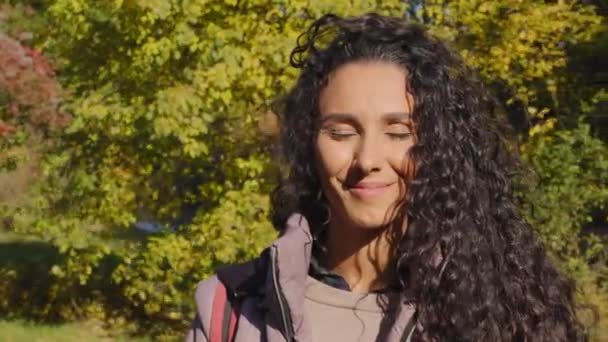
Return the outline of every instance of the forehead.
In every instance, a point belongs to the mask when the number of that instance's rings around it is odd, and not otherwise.
[[[392,63],[377,61],[359,61],[348,63],[338,68],[329,75],[327,84],[322,90],[320,95],[319,108],[321,115],[338,112],[359,115],[371,115],[394,112],[411,112],[412,96],[407,92],[406,83],[407,71],[402,67]]]

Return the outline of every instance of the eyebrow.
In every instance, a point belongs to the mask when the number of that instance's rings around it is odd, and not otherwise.
[[[320,122],[324,123],[328,121],[351,122],[357,122],[356,114],[348,113],[342,113],[338,112],[336,113],[332,113],[325,115],[320,118]],[[407,120],[411,119],[411,114],[406,112],[388,112],[382,114],[382,121],[389,123],[401,122]]]

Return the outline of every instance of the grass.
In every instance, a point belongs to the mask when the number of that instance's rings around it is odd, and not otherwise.
[[[51,342],[57,341],[74,342],[90,341],[94,342],[101,341],[149,341],[151,339],[130,337],[119,331],[110,333],[103,328],[103,324],[91,321],[85,322],[74,322],[58,324],[45,324],[23,320],[10,320],[3,312],[0,316],[0,342],[38,341]],[[26,282],[21,284],[33,292],[46,292],[44,286],[47,285],[45,276],[53,264],[61,263],[63,257],[59,252],[56,247],[41,239],[4,230],[0,226],[0,270],[4,267],[11,269],[25,269],[30,276],[25,275]],[[30,302],[23,305],[35,307],[37,302]],[[119,337],[107,337],[112,334]],[[32,284],[31,280],[36,280]]]
[[[91,321],[83,322],[75,322],[56,324],[46,324],[21,320],[10,320],[2,313],[0,320],[0,342],[56,342],[76,342],[89,341],[93,342],[128,341],[136,341],[141,342],[152,341],[148,338],[138,337],[130,337],[122,331],[108,331],[103,329],[103,324]],[[53,264],[60,263],[63,257],[55,247],[47,242],[35,237],[4,230],[0,227],[0,269],[4,267],[22,269],[26,265],[25,269],[30,273],[45,275]],[[29,282],[21,285],[30,288],[34,293],[37,289],[44,292],[45,276],[38,277],[24,277],[28,279],[37,279],[40,283],[35,286]],[[36,302],[29,302],[24,305],[35,306]]]
[[[91,323],[71,323],[56,325],[48,325],[33,323],[22,321],[0,321],[0,341],[7,342],[78,342],[86,341],[95,342],[108,342],[113,341],[120,342],[124,341],[145,342],[151,340],[143,338],[132,338],[127,336],[107,337],[106,333]]]

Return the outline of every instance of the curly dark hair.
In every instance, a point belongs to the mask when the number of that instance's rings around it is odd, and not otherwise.
[[[414,98],[413,118],[416,142],[409,152],[415,163],[415,176],[409,181],[405,202],[399,209],[408,220],[407,235],[400,239],[394,260],[405,297],[417,307],[418,324],[412,341],[581,341],[587,339],[573,309],[573,283],[559,272],[550,261],[532,229],[521,217],[511,183],[512,174],[520,168],[517,158],[499,133],[496,106],[473,71],[468,68],[459,56],[421,27],[398,18],[369,14],[358,17],[345,18],[334,15],[326,15],[315,21],[301,37],[291,55],[291,64],[302,70],[297,83],[281,102],[279,110],[281,155],[287,171],[273,195],[273,222],[279,231],[292,213],[301,212],[309,221],[314,232],[328,217],[319,200],[320,182],[315,170],[314,145],[318,132],[319,96],[331,72],[345,63],[364,60],[383,61],[402,66],[407,72],[406,84]],[[433,254],[438,248],[444,258],[440,267],[433,262]]]

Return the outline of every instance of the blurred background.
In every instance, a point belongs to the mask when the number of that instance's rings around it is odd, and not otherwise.
[[[211,275],[218,265],[253,258],[275,235],[269,221],[269,194],[281,169],[271,161],[277,125],[270,104],[293,84],[297,72],[287,62],[298,35],[320,14],[359,15],[370,11],[395,15],[426,25],[430,31],[448,41],[481,76],[501,104],[501,114],[513,125],[511,148],[519,153],[533,177],[514,176],[523,214],[536,230],[554,261],[576,281],[578,313],[594,341],[608,341],[608,251],[606,247],[608,201],[608,4],[605,0],[569,1],[503,0],[372,1],[346,0],[53,0],[14,1],[0,0],[0,341],[128,341],[181,340],[193,316],[193,292],[198,281]]]

